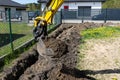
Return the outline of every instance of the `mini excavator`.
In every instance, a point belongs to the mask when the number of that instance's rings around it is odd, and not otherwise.
[[[43,41],[41,40],[44,39],[47,37],[48,33],[47,32],[47,26],[50,24],[52,24],[53,17],[58,10],[61,6],[63,4],[64,0],[47,0],[47,2],[46,6],[43,11],[41,16],[37,16],[34,21],[34,26],[35,28],[33,30],[33,34],[36,41],[38,41],[37,46],[37,50],[40,55],[45,56],[46,56],[46,47]]]

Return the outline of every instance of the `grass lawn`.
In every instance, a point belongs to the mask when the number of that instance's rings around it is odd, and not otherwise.
[[[13,44],[14,49],[18,47],[24,43],[28,41],[33,38],[33,31],[32,33],[33,27],[31,26],[26,25],[28,24],[22,23],[12,23],[12,30]],[[10,35],[9,32],[10,34],[9,27],[9,23],[5,22],[0,22],[0,56],[2,56],[3,55],[11,52],[10,36]],[[51,29],[56,25],[52,24],[54,25],[49,25],[48,28],[49,31]]]
[[[99,39],[103,38],[116,37],[120,35],[120,27],[100,27],[98,28],[94,28],[85,30],[81,32],[81,34],[83,37],[83,39]]]
[[[13,40],[13,45],[14,49],[21,45],[27,41],[33,38],[32,31],[33,27],[29,26],[26,25],[28,24],[20,23],[12,23],[12,30],[13,36],[12,34]],[[2,56],[3,55],[11,52],[10,39],[10,38],[9,35],[10,37],[9,32],[9,24],[6,22],[0,22],[0,56]]]
[[[77,67],[78,69],[86,71],[85,73],[89,75],[86,75],[94,78],[97,80],[111,80],[115,79],[116,80],[120,79],[120,74],[115,72],[117,71],[116,70],[120,68],[120,60],[119,62],[120,58],[120,27],[111,27],[107,26],[109,27],[103,27],[87,29],[81,32],[82,38],[83,36],[83,41],[82,41],[83,43],[81,44],[79,49],[80,53],[79,55],[78,53],[79,59]]]
[[[32,38],[33,38],[32,32],[33,28],[32,26],[27,26],[27,24],[19,23],[12,23],[12,27],[13,39],[13,43],[14,49],[21,45]],[[0,44],[1,42],[0,47],[0,56],[2,56],[11,52],[10,38],[8,37],[10,36],[9,33],[9,27],[8,23],[1,23],[0,21],[0,29],[1,27],[0,32]],[[28,48],[24,48],[21,52],[21,49],[19,52],[19,50],[15,52],[13,53],[15,54],[11,54],[6,57],[5,57],[4,61],[4,65],[2,66],[0,66],[0,72],[3,71],[4,67],[7,67],[12,64],[10,63],[20,55],[18,54],[22,54],[20,53],[27,50],[31,47],[26,47]],[[49,31],[51,29],[56,25],[52,24],[54,25],[49,25],[48,28]]]

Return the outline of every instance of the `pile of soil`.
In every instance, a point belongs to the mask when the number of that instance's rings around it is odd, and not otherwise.
[[[77,54],[81,52],[78,51],[78,47],[80,44],[81,35],[80,37],[80,31],[83,30],[94,27],[103,26],[108,24],[102,24],[88,23],[84,23],[82,24],[63,24],[48,36],[48,40],[46,40],[44,41],[47,48],[49,48],[53,50],[54,54],[52,57],[46,57],[46,58],[39,55],[38,54],[37,49],[36,51],[36,46],[31,50],[25,53],[28,55],[26,57],[25,54],[21,54],[24,56],[22,56],[13,62],[13,66],[12,67],[8,69],[3,71],[2,75],[4,75],[5,76],[0,76],[1,77],[0,80],[95,80],[94,78],[87,76],[86,77],[86,73],[75,68],[78,58],[77,59]],[[49,51],[45,53],[47,54],[51,53]],[[29,54],[30,53],[32,54]]]
[[[71,26],[65,27],[61,25],[61,27],[56,30],[49,36],[47,41],[45,41],[46,46],[47,48],[51,48],[54,52],[55,53],[54,57],[48,60],[47,61],[44,57],[40,56],[39,55],[39,60],[33,65],[25,71],[23,75],[18,79],[20,80],[86,80],[88,78],[89,80],[89,77],[83,76],[77,74],[79,71],[79,69],[77,73],[77,70],[75,68],[77,61],[77,48],[80,43],[80,39],[81,37],[78,30],[76,26]]]
[[[53,50],[54,54],[52,57],[53,58],[59,58],[67,52],[67,44],[66,46],[65,42],[62,41],[54,38],[50,38],[48,39],[46,40],[48,41],[44,41],[47,48],[48,48]]]

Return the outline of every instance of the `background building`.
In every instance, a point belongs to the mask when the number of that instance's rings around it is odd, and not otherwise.
[[[63,4],[60,9],[79,9],[83,8],[82,9],[84,8],[87,9],[85,8],[90,9],[101,9],[102,7],[102,2],[105,2],[105,0],[65,0],[65,2]],[[37,1],[42,4],[41,5],[42,10],[43,10],[46,4],[47,0],[39,0]]]

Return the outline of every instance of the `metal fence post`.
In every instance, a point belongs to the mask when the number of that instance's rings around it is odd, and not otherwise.
[[[62,12],[62,8],[60,11],[60,25],[62,22],[62,14],[63,16]]]
[[[107,7],[105,10],[105,22],[104,20],[105,24],[107,20]]]
[[[82,18],[82,24],[84,21],[84,7],[83,9],[82,13],[83,11]]]
[[[12,9],[8,8],[8,12],[9,20],[9,24],[10,36],[10,40],[11,48],[12,52],[14,52],[13,43],[13,38],[12,33],[11,20],[11,10]]]

